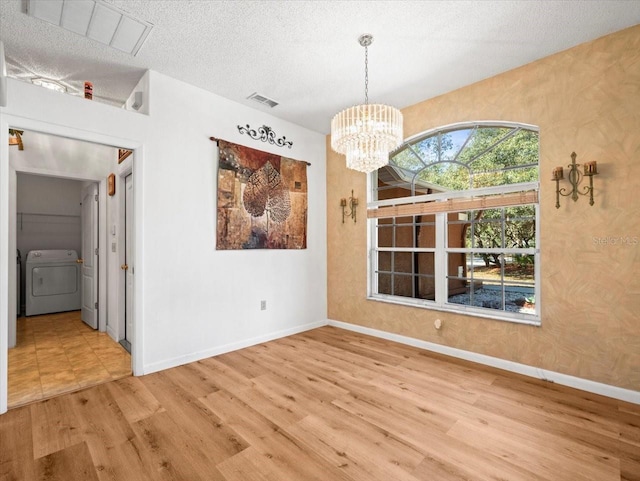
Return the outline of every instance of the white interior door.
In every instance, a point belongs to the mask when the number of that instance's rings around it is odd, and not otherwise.
[[[125,270],[125,339],[129,347],[129,352],[133,334],[133,286],[134,266],[133,251],[134,203],[134,196],[132,175],[128,175],[125,179]]]
[[[81,313],[81,317],[84,322],[94,329],[98,329],[98,184],[94,183],[89,185],[82,190],[82,212],[81,216],[82,232],[81,273],[82,298]]]

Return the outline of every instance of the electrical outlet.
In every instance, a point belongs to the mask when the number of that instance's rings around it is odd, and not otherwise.
[[[267,306],[267,304],[266,300],[261,300],[260,303],[260,310],[266,310]]]

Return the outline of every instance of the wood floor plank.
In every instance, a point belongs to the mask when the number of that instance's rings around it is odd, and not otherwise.
[[[129,423],[133,423],[159,412],[164,411],[159,402],[147,388],[140,378],[132,377],[128,377],[105,385],[117,403]]]
[[[437,466],[452,466],[456,477],[461,473],[473,480],[494,480],[502,475],[505,479],[522,481],[541,480],[552,481],[550,478],[539,477],[536,473],[512,464],[484,451],[445,434],[440,429],[430,425],[416,414],[400,413],[385,405],[386,398],[382,396],[374,400],[370,398],[352,395],[333,401],[335,405],[347,412],[367,420],[375,426],[393,433],[397,437],[414,446],[424,453],[427,461],[421,469],[429,472],[431,463]],[[420,475],[420,479],[430,479],[424,478]]]
[[[416,481],[415,477],[411,474],[424,459],[424,454],[413,446],[395,437],[387,431],[372,426],[356,416],[346,415],[324,410],[318,415],[311,415],[286,429],[289,433],[306,444],[315,452],[319,454],[332,464],[339,467],[353,479],[388,481],[392,480]]]
[[[83,442],[82,432],[80,428],[80,421],[77,417],[72,405],[65,398],[55,397],[29,406],[33,425],[32,432],[34,455],[36,459],[66,448]]]
[[[22,407],[10,411],[0,416],[0,480],[15,481],[29,480],[34,479],[35,473],[35,469],[31,431],[32,429],[32,422],[29,409],[28,407]]]
[[[241,436],[228,426],[204,404],[192,395],[190,391],[183,388],[174,383],[171,378],[162,371],[145,377],[143,382],[165,410],[167,414],[183,432],[188,433],[190,437],[202,444],[208,446],[208,456],[216,462],[232,456],[248,447],[247,443]]]
[[[212,481],[225,481],[224,478],[215,466],[216,462],[210,455],[210,449],[216,447],[209,444],[203,444],[200,438],[192,436],[173,420],[169,412],[160,412],[136,422],[132,426],[141,442],[147,461],[152,467],[151,472],[157,473],[158,479],[169,480]]]
[[[196,398],[203,397],[216,391],[220,388],[216,382],[215,377],[195,367],[194,365],[189,364],[175,368],[162,371],[174,384],[191,393]]]
[[[334,481],[357,481],[345,473],[341,467],[326,462],[315,452],[289,434],[284,429],[273,433],[245,451],[219,464],[218,467],[228,481],[244,481],[244,470],[239,466],[249,460],[249,465],[263,473],[267,473],[267,479],[277,480]],[[234,477],[237,472],[242,477]]]
[[[199,400],[207,407],[235,432],[248,442],[249,445],[253,445],[259,440],[280,429],[278,425],[267,418],[259,411],[259,405],[255,409],[241,399],[225,390],[220,390]]]
[[[10,411],[0,417],[0,481],[28,481],[39,479],[64,479],[68,481],[387,481],[640,481],[640,406],[591,394],[383,340],[331,327],[325,327],[160,372],[96,386]],[[55,316],[45,322],[20,327],[20,336],[37,338],[49,358],[60,354],[42,335],[51,328],[70,350],[73,370],[84,370],[75,355],[87,350],[73,341],[71,329],[59,322],[65,316]],[[104,354],[112,350],[100,336],[90,331],[83,342]]]
[[[87,481],[99,481],[89,450],[85,442],[79,444],[73,445],[38,459],[36,464],[37,468],[37,479],[43,481],[66,481],[70,479],[81,479]]]

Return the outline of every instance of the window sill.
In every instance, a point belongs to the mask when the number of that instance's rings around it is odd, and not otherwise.
[[[472,317],[476,317],[494,320],[541,327],[541,321],[539,317],[526,314],[520,314],[502,311],[494,313],[490,313],[485,310],[464,306],[451,307],[437,305],[433,302],[420,299],[406,299],[393,296],[375,294],[367,297],[368,300],[405,306],[452,313]]]

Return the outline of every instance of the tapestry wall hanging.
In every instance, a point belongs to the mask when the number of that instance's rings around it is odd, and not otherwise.
[[[218,139],[219,158],[217,200],[217,250],[263,249],[306,249],[307,199],[307,181],[306,170],[308,163],[261,151],[224,141]]]

